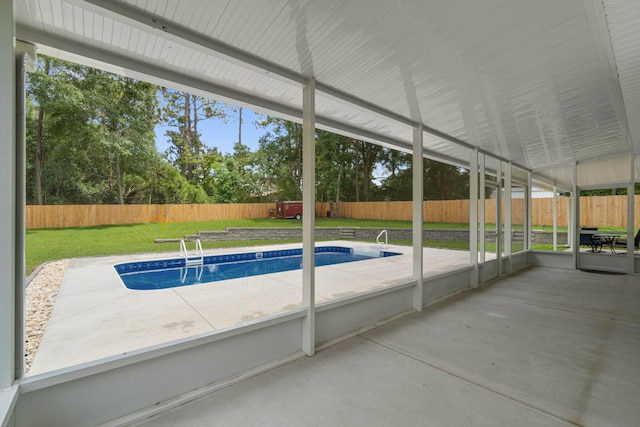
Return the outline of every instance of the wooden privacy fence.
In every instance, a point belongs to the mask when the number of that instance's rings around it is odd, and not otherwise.
[[[412,201],[395,201],[393,202],[341,202],[339,209],[340,216],[349,218],[401,220],[410,221],[412,217]],[[445,201],[423,201],[423,217],[425,222],[469,223],[470,217],[469,200],[449,200]],[[512,220],[514,224],[524,224],[524,200],[512,200]],[[485,200],[485,223],[496,223],[497,204],[495,200]],[[328,211],[328,204],[323,202],[321,212]],[[566,211],[563,215],[566,219]]]
[[[221,220],[244,218],[268,218],[269,210],[276,206],[272,203],[261,203],[255,204],[248,203],[244,204],[173,204],[161,205],[157,204],[147,205],[51,205],[43,206],[29,205],[26,209],[26,229],[43,228],[57,228],[81,226],[92,226],[112,224],[155,223],[168,223],[175,222]]]
[[[68,205],[42,206],[30,205],[26,207],[26,225],[27,229],[107,225],[107,224],[160,223],[238,219],[268,218],[270,214],[275,208],[275,203],[243,203],[235,204],[134,205]],[[584,226],[605,226],[625,228],[627,219],[627,196],[595,196],[580,198],[580,223]],[[395,201],[393,202],[340,202],[338,208],[339,216],[347,218],[393,220],[411,221],[412,217],[412,201]],[[469,223],[469,200],[448,200],[446,201],[425,201],[423,205],[424,221],[431,222]],[[532,199],[532,224],[537,225],[553,226],[553,199]],[[523,224],[525,215],[524,208],[524,200],[515,198],[512,202],[512,224]],[[557,198],[558,226],[568,226],[568,200],[564,198]],[[497,204],[495,200],[485,200],[485,223],[496,223]],[[330,210],[329,203],[316,203],[316,215],[325,217]],[[635,195],[635,229],[640,228],[640,196]]]
[[[626,228],[627,226],[627,195],[615,195],[617,196],[583,197],[580,200],[580,223],[584,226],[601,226],[605,225]],[[634,195],[634,210],[635,214],[634,227],[636,229],[640,228],[640,195]]]

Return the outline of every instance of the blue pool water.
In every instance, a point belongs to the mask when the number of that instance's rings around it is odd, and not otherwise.
[[[244,277],[301,269],[302,255],[302,249],[291,249],[226,255],[205,256],[203,265],[186,267],[184,258],[163,260],[125,263],[114,266],[125,286],[130,289],[141,290],[163,289]],[[357,253],[351,248],[331,246],[315,248],[315,263],[316,267],[398,255],[399,253],[377,250],[364,253]]]

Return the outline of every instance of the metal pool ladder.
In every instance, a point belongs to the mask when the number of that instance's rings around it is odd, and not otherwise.
[[[203,266],[204,255],[200,239],[195,239],[196,246],[194,254],[190,256],[186,248],[185,240],[183,238],[180,242],[180,256],[185,258],[185,267],[192,266]]]
[[[183,285],[186,282],[190,269],[193,268],[195,269],[195,276],[196,282],[200,282],[201,281],[204,269],[203,265],[194,265],[192,266],[181,267],[180,270],[180,280]]]
[[[386,229],[385,229],[381,231],[376,238],[377,243],[382,246],[385,247],[387,246],[388,242],[388,234]],[[380,239],[383,234],[384,234],[385,240],[384,238],[384,243],[380,241]]]

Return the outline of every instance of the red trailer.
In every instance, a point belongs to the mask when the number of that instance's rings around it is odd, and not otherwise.
[[[283,202],[276,202],[276,218],[291,218],[300,219],[302,216],[302,201],[287,201]]]

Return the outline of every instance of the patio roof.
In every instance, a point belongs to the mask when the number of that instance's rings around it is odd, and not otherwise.
[[[640,139],[640,113],[639,34],[635,29],[640,19],[640,3],[614,0],[529,1],[525,0],[447,1],[336,0],[317,2],[278,0],[190,1],[188,6],[178,1],[27,0],[13,2],[17,37],[36,44],[41,52],[145,80],[231,102],[299,122],[302,108],[302,86],[310,77],[316,80],[316,126],[410,152],[412,145],[412,127],[421,122],[425,128],[424,151],[427,156],[462,165],[468,164],[470,148],[532,170],[534,178],[568,190],[577,186],[608,186],[629,182],[640,173]],[[576,174],[572,169],[580,161]]]

